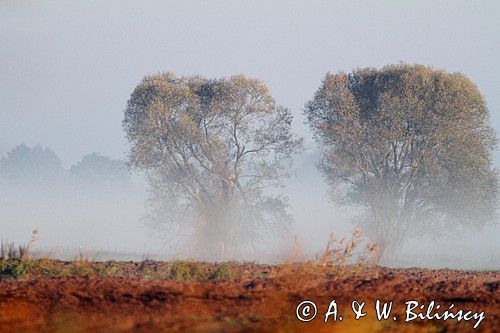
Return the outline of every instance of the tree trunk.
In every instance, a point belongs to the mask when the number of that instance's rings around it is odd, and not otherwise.
[[[401,249],[404,236],[402,232],[402,224],[401,217],[399,213],[400,210],[396,202],[386,201],[372,208],[373,216],[373,223],[375,223],[376,237],[376,241],[379,248],[379,259],[381,263],[388,264],[393,264],[398,258]]]

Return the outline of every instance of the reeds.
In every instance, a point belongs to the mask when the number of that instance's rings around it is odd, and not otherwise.
[[[330,233],[329,241],[328,241],[327,246],[323,254],[319,260],[319,264],[324,267],[346,266],[346,265],[358,263],[376,262],[378,259],[378,245],[367,243],[362,249],[360,246],[364,241],[361,235],[362,234],[361,229],[356,228],[350,240],[348,240],[344,237],[338,240],[335,240],[334,233]]]
[[[329,241],[325,250],[318,262],[320,266],[325,268],[329,271],[337,278],[343,277],[347,272],[354,273],[359,273],[377,263],[379,259],[379,252],[377,244],[366,243],[363,247],[362,245],[365,241],[362,236],[361,229],[356,228],[350,240],[348,240],[344,237],[337,241],[334,236],[334,232],[330,233]]]

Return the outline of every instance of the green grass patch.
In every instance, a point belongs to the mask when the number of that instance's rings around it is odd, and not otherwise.
[[[176,262],[171,265],[169,277],[176,281],[189,281],[206,279],[207,274],[202,268],[200,263],[186,262]]]
[[[209,279],[212,280],[224,280],[233,279],[235,275],[235,273],[233,269],[230,265],[226,264],[222,264],[217,267],[217,269],[210,275]]]

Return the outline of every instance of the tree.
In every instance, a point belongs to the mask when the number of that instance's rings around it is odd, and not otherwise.
[[[389,65],[379,70],[371,68],[359,69],[349,73],[327,74],[312,100],[307,103],[305,109],[309,124],[322,151],[322,159],[318,165],[331,185],[334,198],[345,204],[358,204],[368,208],[368,225],[382,248],[382,253],[393,253],[419,224],[428,230],[435,230],[438,221],[446,220],[465,225],[478,225],[491,218],[495,211],[497,188],[497,178],[491,163],[491,153],[495,145],[495,132],[489,124],[489,114],[483,98],[477,88],[465,75],[458,73],[449,73],[420,65]]]
[[[301,140],[296,138],[291,130],[292,117],[290,111],[276,103],[269,93],[268,89],[261,81],[247,78],[241,75],[215,80],[206,79],[199,76],[177,77],[170,72],[146,77],[135,89],[127,105],[123,125],[131,146],[129,161],[132,166],[146,171],[152,188],[151,206],[163,209],[154,211],[153,216],[168,224],[172,233],[172,222],[187,227],[197,235],[199,250],[212,255],[224,248],[228,254],[233,255],[256,239],[262,240],[269,230],[263,226],[283,226],[290,221],[284,198],[270,193],[266,188],[279,186],[283,178],[287,176],[292,156],[300,146]]]
[[[103,186],[101,185],[127,185],[131,179],[126,165],[123,161],[109,158],[110,157],[103,156],[97,153],[92,153],[84,156],[81,161],[71,167],[68,172],[79,180],[87,184]]]
[[[60,160],[56,154],[50,148],[44,148],[39,145],[31,148],[22,143],[9,151],[0,161],[0,178],[6,186],[26,186],[30,185],[39,186],[53,185],[53,183],[61,180],[64,174],[64,170]]]

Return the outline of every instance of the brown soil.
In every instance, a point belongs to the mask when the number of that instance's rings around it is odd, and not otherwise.
[[[236,278],[228,280],[207,280],[177,281],[170,279],[146,279],[133,275],[135,263],[121,264],[131,272],[129,277],[81,277],[75,276],[29,279],[6,279],[0,282],[0,332],[264,332],[463,332],[474,331],[495,332],[500,326],[500,299],[498,289],[500,282],[500,272],[469,272],[445,270],[396,269],[372,267],[367,271],[327,274],[306,266],[274,267],[266,265],[235,265],[237,272],[250,271],[260,278]],[[484,311],[486,316],[477,329],[473,330],[475,320],[458,322],[454,321],[420,320],[405,323],[405,301],[414,300],[427,304],[433,300],[441,305],[441,312],[453,303],[457,309]],[[296,306],[303,300],[313,300],[318,306],[318,315],[314,320],[302,324],[296,317]],[[394,302],[390,320],[377,321],[374,309],[375,299]],[[324,315],[329,304],[334,298],[337,303],[342,321],[324,323]],[[365,301],[366,316],[356,321],[350,305],[353,300]]]

